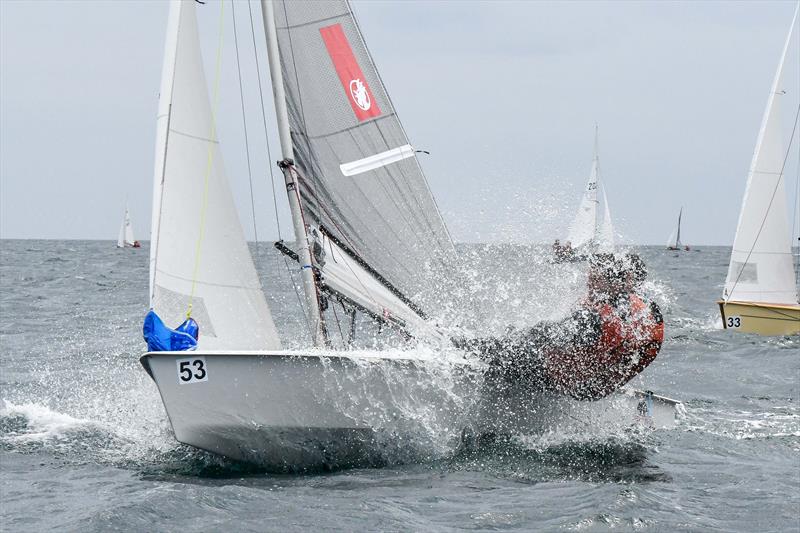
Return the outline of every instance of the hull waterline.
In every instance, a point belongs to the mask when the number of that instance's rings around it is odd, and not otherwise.
[[[750,302],[726,301],[721,300],[717,302],[719,306],[724,328],[730,330],[746,333],[755,333],[760,335],[771,336],[800,335],[800,305],[775,304]]]

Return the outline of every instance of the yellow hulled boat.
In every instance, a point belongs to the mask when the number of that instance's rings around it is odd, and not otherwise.
[[[798,4],[768,98],[751,165],[733,245],[728,273],[719,307],[725,329],[763,335],[800,335],[800,301],[798,297],[795,258],[792,252],[792,245],[796,238],[789,230],[784,173],[787,159],[798,157],[789,152],[799,144],[793,142],[797,129],[792,129],[792,137],[786,141],[781,123],[781,106],[800,109],[800,87],[793,75],[784,80],[783,69],[788,53],[796,54],[800,47],[792,43],[800,3]],[[794,57],[789,60],[796,62],[798,58]]]
[[[748,176],[722,300],[718,302],[725,329],[764,335],[800,335],[800,309],[792,244],[796,238],[789,230],[789,219],[787,215],[784,175],[786,160],[798,158],[789,151],[798,147],[795,141],[796,127],[792,131],[792,138],[785,142],[781,121],[781,105],[799,109],[800,85],[793,75],[784,80],[783,72],[788,52],[796,54],[800,46],[791,46],[796,22],[800,3],[795,12],[768,99]]]
[[[718,303],[724,328],[740,332],[753,333],[770,336],[795,335],[800,334],[800,305],[788,305],[753,302],[725,301],[721,299]]]

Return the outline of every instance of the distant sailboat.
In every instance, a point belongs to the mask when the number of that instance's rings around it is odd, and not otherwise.
[[[575,261],[585,259],[586,255],[597,251],[610,252],[614,250],[614,238],[610,212],[605,188],[600,181],[598,141],[598,132],[596,126],[595,133],[594,154],[590,174],[577,212],[569,228],[567,238],[563,247],[555,249],[557,261]],[[602,189],[603,207],[603,218],[599,220],[599,205],[598,190]]]
[[[683,208],[681,206],[679,213],[676,231],[672,233],[668,241],[667,245],[667,249],[673,251],[678,251],[682,250],[689,251],[690,247],[687,245],[683,245],[681,241],[681,232],[682,210]]]
[[[140,248],[140,243],[134,237],[128,206],[126,206],[123,220],[119,231],[117,243],[117,248]]]
[[[783,147],[782,131],[780,122],[780,104],[789,91],[798,92],[799,86],[784,87],[783,67],[795,27],[799,6],[796,10],[768,99],[749,173],[722,299],[718,301],[724,328],[764,335],[783,335],[800,334],[800,304],[792,252],[792,242],[787,215],[783,175],[788,153]],[[786,146],[792,147],[793,137]]]

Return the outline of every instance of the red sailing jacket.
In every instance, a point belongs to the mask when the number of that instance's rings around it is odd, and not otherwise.
[[[612,306],[606,303],[595,305],[593,309],[599,317],[599,339],[592,346],[577,346],[571,349],[559,349],[546,354],[545,370],[550,379],[552,388],[580,399],[596,400],[606,396],[626,383],[650,364],[658,354],[664,337],[664,323],[656,304],[648,304],[636,294],[631,294],[626,306]]]

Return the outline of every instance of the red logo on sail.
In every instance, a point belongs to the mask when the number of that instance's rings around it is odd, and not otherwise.
[[[381,115],[380,108],[354,55],[348,41],[340,24],[329,26],[320,28],[321,35],[335,68],[346,95],[357,118],[361,121]]]

